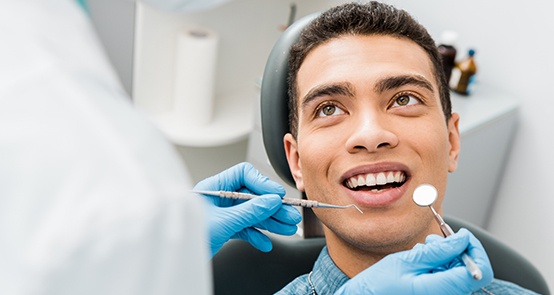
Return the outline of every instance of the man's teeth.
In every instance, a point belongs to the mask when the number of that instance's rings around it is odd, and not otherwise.
[[[393,171],[389,172],[370,173],[365,175],[360,175],[352,177],[346,181],[347,186],[352,189],[361,186],[367,186],[384,185],[388,183],[400,183],[405,181],[406,177],[404,173],[400,171]]]

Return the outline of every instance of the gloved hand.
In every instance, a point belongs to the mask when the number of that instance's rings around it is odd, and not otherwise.
[[[292,235],[296,233],[298,224],[302,218],[300,212],[295,208],[289,205],[283,205],[281,199],[286,193],[283,187],[277,183],[262,175],[250,163],[240,163],[214,176],[208,178],[200,182],[195,186],[194,190],[214,190],[237,191],[259,195],[261,196],[247,201],[222,198],[210,196],[205,196],[209,203],[207,215],[211,250],[213,257],[226,242],[233,237],[247,241],[256,248],[264,252],[269,252],[273,248],[270,239],[256,228],[267,230],[273,233],[284,235]]]
[[[493,278],[493,271],[484,248],[474,235],[466,229],[461,229],[458,233],[445,238],[434,235],[427,236],[426,244],[418,244],[411,250],[395,253],[387,256],[372,266],[355,276],[340,288],[335,294],[409,294],[415,295],[442,294],[469,294],[489,284]],[[458,258],[466,249],[469,256],[476,262],[483,274],[483,279],[475,280]]]

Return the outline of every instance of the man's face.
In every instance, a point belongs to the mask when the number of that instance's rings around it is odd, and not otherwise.
[[[439,198],[433,206],[440,210],[446,187],[447,173],[455,170],[459,148],[458,115],[454,113],[447,125],[442,110],[437,86],[430,59],[422,48],[412,41],[386,36],[343,36],[331,40],[313,49],[300,67],[297,80],[299,120],[297,140],[288,133],[285,137],[285,147],[289,164],[299,190],[304,191],[309,199],[338,205],[355,204],[363,210],[363,215],[352,209],[315,209],[315,213],[324,225],[330,250],[335,242],[366,251],[387,253],[409,248],[418,242],[422,242],[427,234],[437,231],[430,209],[417,207],[412,200],[412,193],[419,184],[430,183],[439,190]]]

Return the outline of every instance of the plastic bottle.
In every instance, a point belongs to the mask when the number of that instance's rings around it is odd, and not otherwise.
[[[443,69],[447,82],[450,81],[451,75],[452,70],[455,65],[456,56],[457,52],[455,45],[458,37],[456,32],[452,31],[444,31],[441,36],[441,40],[438,47],[438,51],[441,56],[442,63]]]
[[[465,95],[469,95],[471,92],[477,70],[477,66],[475,60],[474,61],[475,50],[471,49],[468,51],[468,55],[466,59],[456,64],[452,71],[452,73],[449,85],[452,90],[458,93]]]

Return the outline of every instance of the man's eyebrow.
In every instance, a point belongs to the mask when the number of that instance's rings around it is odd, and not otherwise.
[[[399,76],[388,77],[383,79],[377,82],[374,89],[377,93],[382,93],[385,91],[399,88],[406,85],[414,85],[419,87],[424,88],[432,92],[434,91],[431,83],[426,79],[422,76],[416,75],[403,75]]]
[[[348,82],[340,82],[342,83],[325,84],[319,85],[316,87],[311,89],[303,98],[300,105],[304,106],[309,103],[313,100],[319,97],[323,96],[327,96],[340,95],[352,97],[354,96],[353,86]]]

